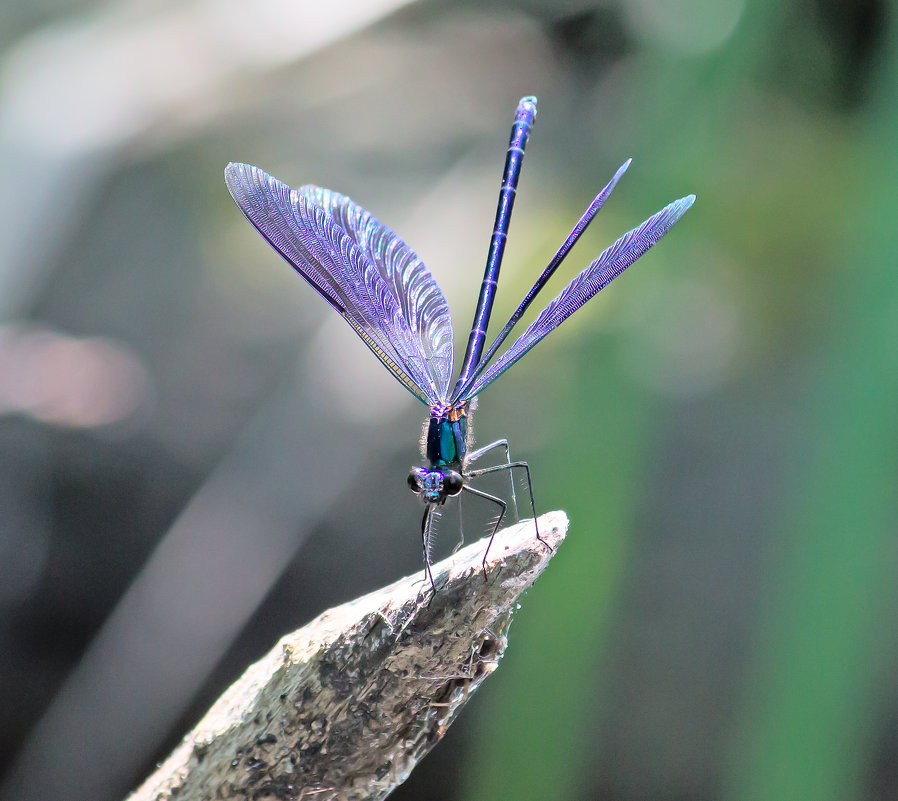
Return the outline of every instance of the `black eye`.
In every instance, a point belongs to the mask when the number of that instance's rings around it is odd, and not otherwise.
[[[464,483],[462,476],[457,471],[449,471],[444,474],[443,484],[443,488],[447,496],[454,496],[459,494],[462,490]]]
[[[412,468],[409,473],[407,480],[409,487],[413,492],[418,493],[421,491],[423,478],[421,468]]]

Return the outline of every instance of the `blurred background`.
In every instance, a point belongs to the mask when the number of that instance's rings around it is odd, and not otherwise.
[[[516,617],[504,663],[395,799],[668,799],[672,800],[898,799],[898,491],[898,224],[898,53],[894,5],[882,0],[642,0],[498,3],[368,0],[337,3],[132,0],[7,2],[0,19],[0,473],[0,800],[114,801],[136,786],[231,682],[287,632],[328,608],[419,569],[418,506],[405,485],[426,410],[399,387],[352,332],[263,242],[230,201],[221,174],[228,160],[251,162],[291,184],[316,183],[347,194],[393,228],[422,256],[448,297],[461,350],[476,300],[512,114],[520,95],[540,96],[494,316],[501,325],[596,192],[628,156],[634,165],[546,293],[549,298],[611,241],[671,200],[694,191],[699,201],[663,242],[482,396],[475,426],[481,443],[507,435],[516,457],[530,460],[539,509],[565,508],[573,521],[567,542]]]

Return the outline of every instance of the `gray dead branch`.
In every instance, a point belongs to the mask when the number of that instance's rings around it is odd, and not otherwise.
[[[498,532],[490,550],[485,581],[481,566],[486,540],[478,541],[432,567],[438,590],[432,598],[421,572],[328,611],[282,640],[223,694],[197,726],[127,801],[182,801],[296,799],[369,801],[386,797],[442,737],[466,700],[495,669],[506,648],[508,624],[522,594],[536,580],[565,536],[569,520],[562,511],[540,516],[539,531],[552,550],[535,539],[532,519]]]

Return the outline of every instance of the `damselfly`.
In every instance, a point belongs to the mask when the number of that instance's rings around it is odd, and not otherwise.
[[[252,165],[230,163],[225,170],[226,185],[241,211],[275,250],[337,310],[400,383],[430,409],[423,449],[428,466],[413,467],[407,479],[411,488],[425,503],[421,532],[426,575],[434,586],[430,565],[431,526],[435,510],[450,498],[468,492],[496,504],[500,511],[491,531],[490,544],[507,510],[506,500],[471,486],[470,479],[501,470],[523,470],[536,527],[536,513],[529,468],[525,461],[512,461],[506,438],[472,451],[469,423],[474,398],[539,342],[657,242],[694,203],[694,194],[674,201],[617,240],[577,276],[545,309],[508,349],[494,359],[500,346],[605,202],[631,161],[627,160],[589,206],[487,351],[483,351],[525,148],[536,114],[536,97],[525,97],[518,103],[505,161],[497,212],[475,314],[459,376],[450,392],[454,360],[453,331],[447,302],[432,275],[402,239],[346,196],[310,184],[295,190]],[[504,449],[505,463],[478,469],[470,467],[483,455],[497,448]]]

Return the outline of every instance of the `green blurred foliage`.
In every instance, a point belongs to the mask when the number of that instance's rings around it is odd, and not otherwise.
[[[696,707],[692,718],[667,719],[659,752],[646,747],[656,738],[642,736],[644,777],[615,765],[601,747],[613,739],[602,729],[648,725],[638,720],[603,719],[602,674],[617,643],[611,617],[631,596],[621,591],[629,563],[646,555],[632,540],[653,474],[653,452],[664,447],[668,414],[660,401],[647,402],[626,374],[614,369],[609,343],[580,343],[574,377],[559,386],[552,458],[543,455],[541,491],[561,498],[573,521],[572,537],[527,602],[513,631],[513,653],[481,711],[479,734],[469,747],[474,767],[465,772],[465,797],[530,799],[719,797],[751,801],[877,797],[877,734],[886,723],[881,704],[894,688],[896,531],[898,460],[898,276],[896,272],[896,185],[883,177],[896,174],[898,64],[895,33],[866,86],[820,20],[794,25],[796,9],[753,3],[725,48],[700,61],[644,54],[640,87],[656,114],[640,118],[641,128],[619,131],[621,140],[645,147],[652,174],[697,191],[697,207],[674,234],[694,259],[660,268],[706,279],[704,260],[718,252],[737,262],[746,324],[740,392],[755,393],[749,382],[768,382],[781,361],[790,366],[775,379],[799,406],[780,452],[768,456],[783,460],[780,502],[764,515],[771,532],[760,566],[759,609],[726,719],[714,733],[723,738],[704,753],[708,763],[691,788],[659,769],[693,729],[714,724]]]

